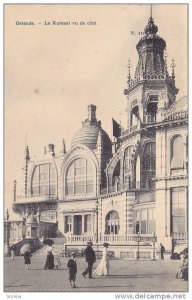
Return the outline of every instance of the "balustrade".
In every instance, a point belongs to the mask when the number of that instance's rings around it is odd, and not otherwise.
[[[113,235],[103,234],[105,235],[100,235],[98,238],[98,243],[101,244],[105,242],[109,243],[110,245],[115,244],[125,244],[130,245],[128,244],[133,244],[137,243],[138,236],[137,234],[127,235]],[[86,243],[91,240],[94,243],[96,243],[96,239],[95,235],[68,235],[70,236],[66,236],[66,242],[69,243],[77,244],[80,243]],[[155,237],[151,234],[143,234],[139,236],[140,242],[146,242],[150,243],[153,242],[154,238]]]

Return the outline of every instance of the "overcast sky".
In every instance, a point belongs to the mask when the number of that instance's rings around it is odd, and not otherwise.
[[[43,153],[44,147],[51,143],[56,145],[56,155],[61,150],[61,141],[64,137],[68,151],[74,133],[81,128],[81,123],[87,116],[87,106],[94,103],[97,107],[97,119],[101,121],[103,127],[111,137],[111,120],[112,116],[126,128],[126,96],[122,93],[126,87],[128,58],[132,65],[131,73],[134,74],[137,61],[136,45],[141,37],[137,32],[142,32],[147,23],[150,13],[150,5],[132,5],[128,4],[118,5],[26,5],[6,5],[5,10],[5,26],[4,47],[5,63],[4,67],[5,89],[4,109],[5,123],[5,208],[9,207],[13,199],[12,192],[14,178],[21,184],[26,132],[31,159]],[[179,90],[178,98],[187,95],[187,5],[171,4],[158,5],[154,4],[153,9],[154,20],[159,29],[157,34],[164,38],[167,45],[168,67],[174,57],[175,61],[176,86]],[[46,23],[54,21],[70,22],[70,25],[43,25]],[[28,26],[16,25],[17,22],[32,21],[35,25]],[[82,22],[91,22],[95,25],[72,25],[72,22]],[[135,35],[131,35],[131,31],[135,31]]]

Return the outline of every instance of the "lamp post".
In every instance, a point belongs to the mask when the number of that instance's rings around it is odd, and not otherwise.
[[[96,216],[96,243],[98,243],[98,209],[99,203],[97,198],[95,205],[97,207],[95,208]]]
[[[156,260],[155,255],[155,245],[156,239],[156,235],[153,231],[152,236],[154,237],[152,238],[153,242],[153,256],[152,260],[155,261]]]
[[[138,234],[140,234],[138,231],[137,236],[137,249],[138,247],[137,252],[137,260],[139,260],[139,247],[140,239],[140,235]]]

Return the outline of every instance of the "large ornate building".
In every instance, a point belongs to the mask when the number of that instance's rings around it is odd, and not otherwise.
[[[172,74],[169,76],[164,53],[166,42],[157,33],[158,29],[151,16],[145,29],[145,34],[139,41],[136,47],[138,54],[138,61],[133,79],[128,72],[127,88],[123,91],[127,98],[127,128],[120,133],[113,143],[97,119],[95,105],[88,105],[88,115],[81,128],[73,137],[70,150],[66,152],[64,141],[60,155],[55,155],[53,144],[49,144],[45,154],[34,161],[30,160],[29,147],[25,148],[24,167],[24,195],[16,195],[16,185],[14,189],[14,197],[13,210],[22,215],[22,223],[18,225],[20,238],[65,237],[65,243],[72,245],[84,245],[89,238],[99,245],[106,241],[110,243],[117,255],[121,257],[135,257],[139,241],[143,251],[143,255],[151,255],[151,242],[164,243],[168,255],[177,243],[187,243],[187,233],[188,215],[187,211],[188,161],[188,121],[187,98],[175,99],[178,91],[175,85],[174,64],[172,66]]]

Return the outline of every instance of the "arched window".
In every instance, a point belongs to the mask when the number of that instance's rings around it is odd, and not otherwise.
[[[34,195],[55,195],[56,191],[55,174],[55,172],[52,164],[50,163],[46,163],[48,164],[44,164],[36,165],[35,167],[32,175],[31,194]]]
[[[106,234],[117,234],[119,233],[120,225],[119,215],[118,212],[113,210],[114,211],[111,211],[107,214],[106,219]]]
[[[171,169],[183,169],[184,167],[184,142],[182,137],[181,136],[177,136],[173,138],[171,144]]]
[[[156,146],[154,142],[149,142],[151,143],[147,143],[144,150],[143,159],[143,187],[146,188],[153,188],[154,186],[152,179],[155,176],[156,172]]]
[[[136,161],[136,176],[135,174],[136,180],[136,188],[140,188],[140,155],[138,155]]]
[[[94,190],[94,177],[95,179],[94,173],[94,169],[92,163],[88,160],[84,158],[77,158],[70,164],[66,173],[66,186],[65,191],[66,195],[76,195],[89,194],[93,194]]]
[[[123,169],[124,183],[124,187],[126,188],[130,188],[131,182],[131,173],[132,169],[131,160],[131,156],[133,152],[133,146],[131,146],[125,149],[123,165]]]
[[[112,180],[112,190],[109,191],[119,190],[120,178],[120,160],[119,160],[116,165],[113,171]]]

